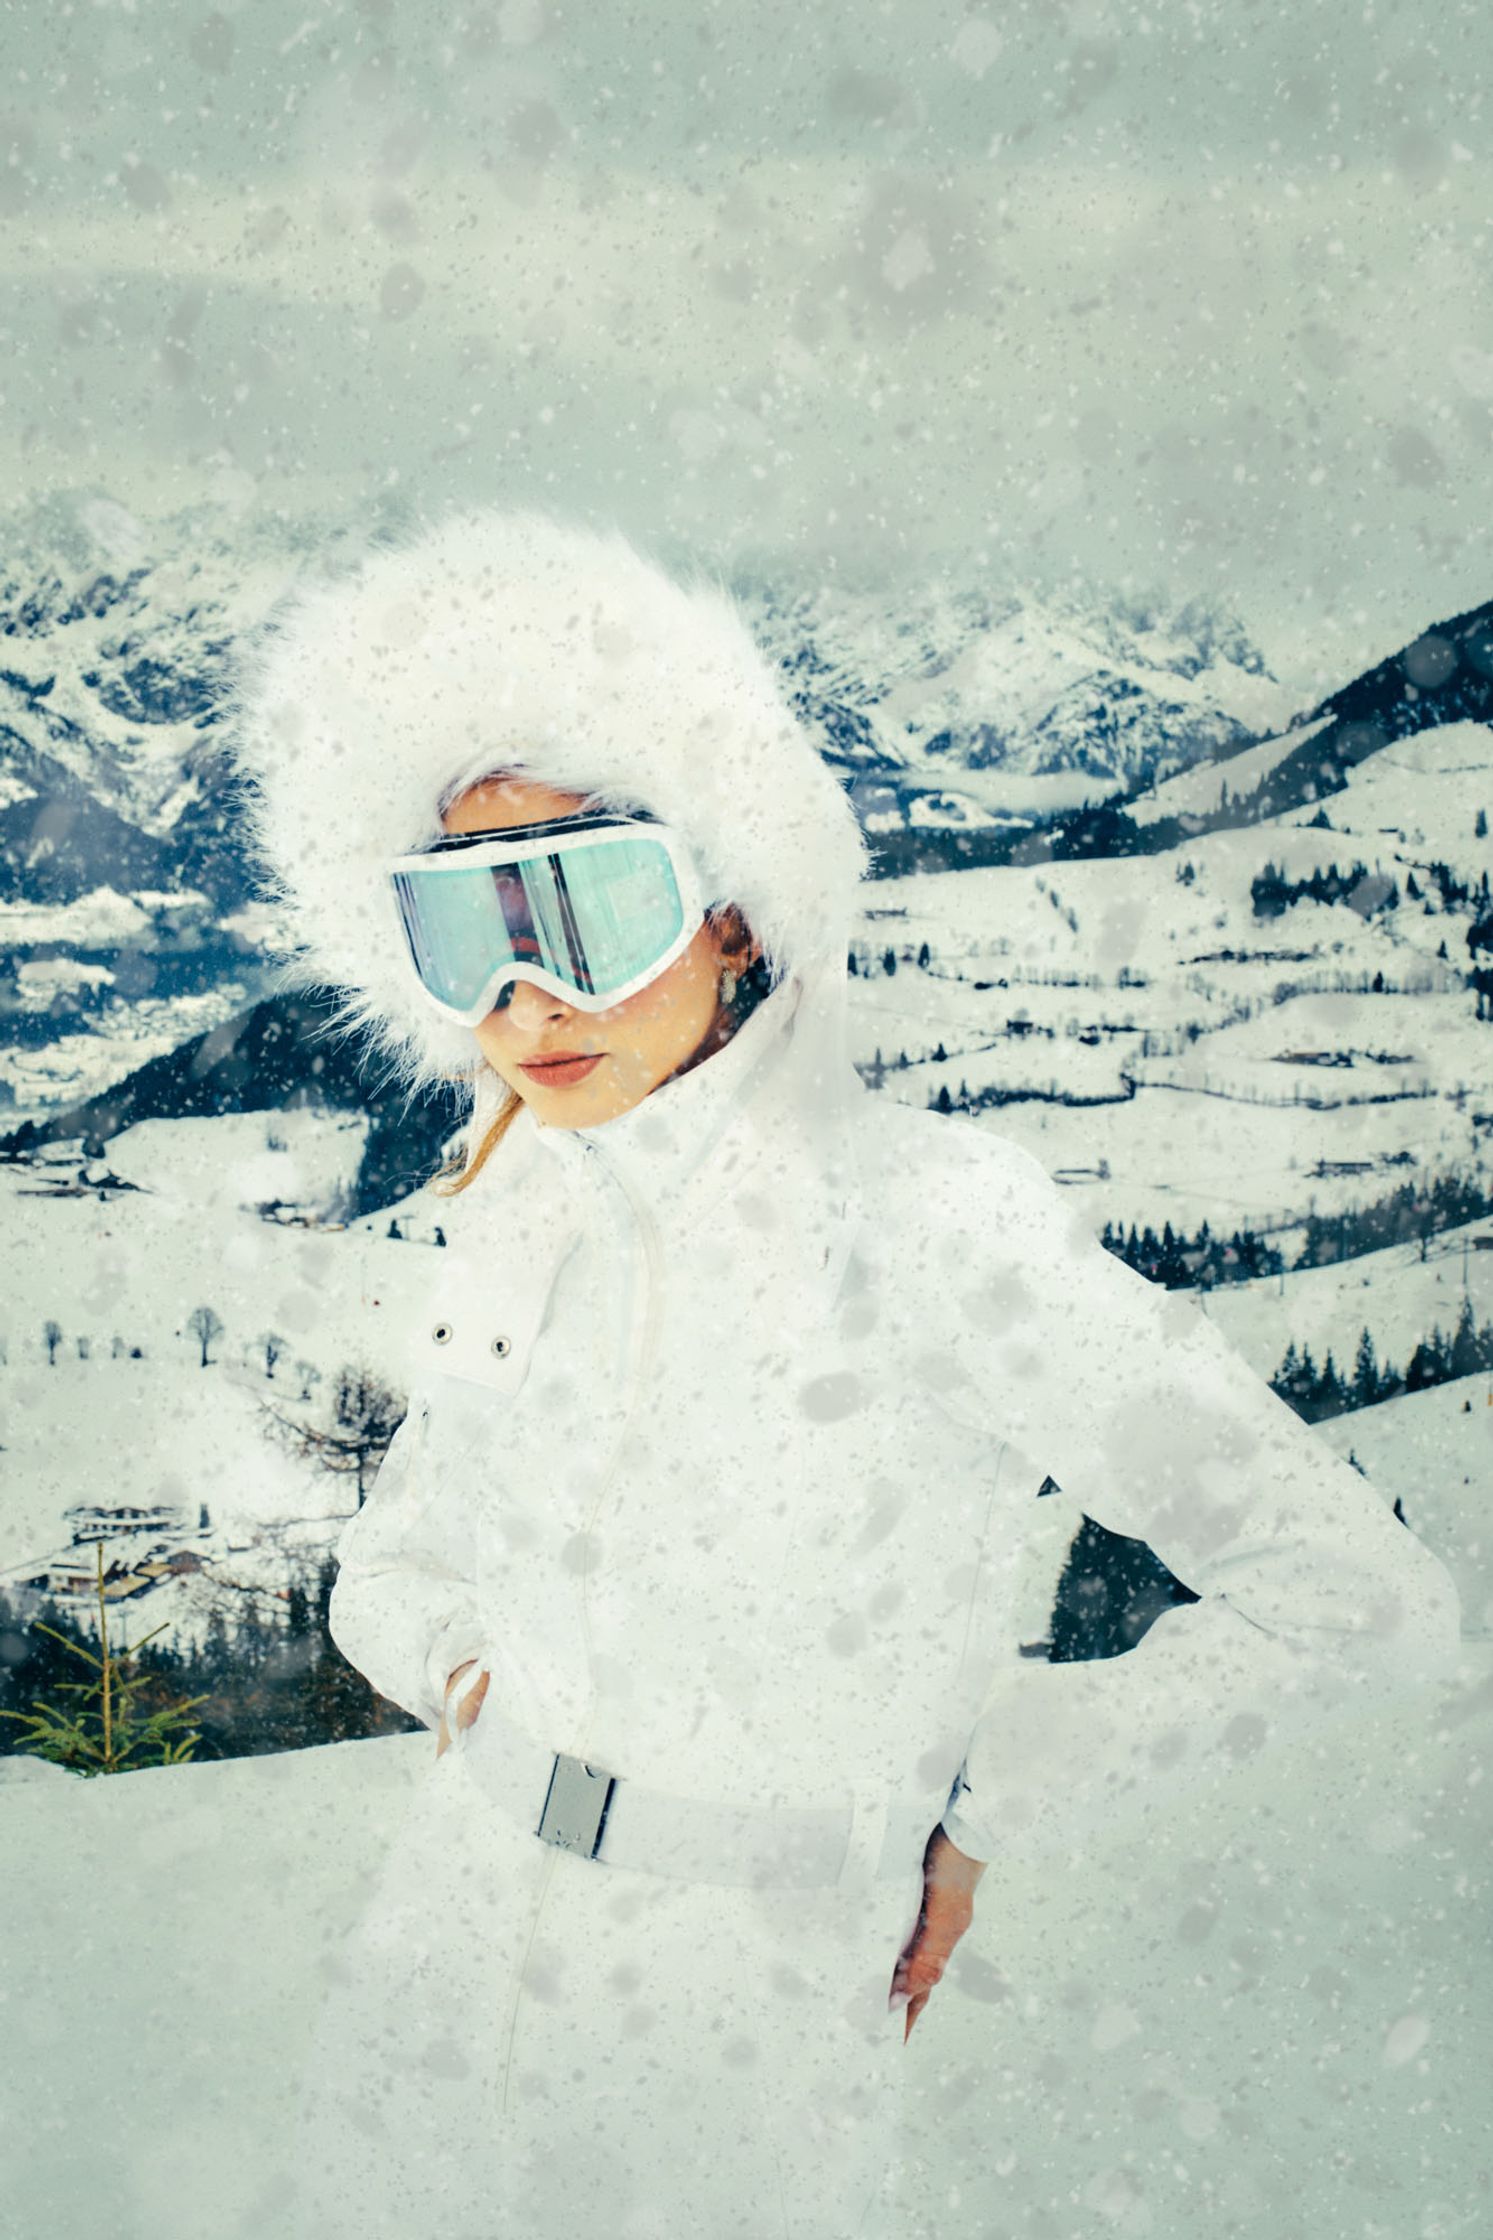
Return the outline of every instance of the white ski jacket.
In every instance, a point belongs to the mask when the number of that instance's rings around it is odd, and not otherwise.
[[[869,1094],[843,1059],[845,975],[827,966],[784,982],[719,1053],[603,1127],[545,1130],[524,1112],[472,1190],[450,1204],[453,1240],[418,1302],[398,1297],[402,1248],[388,1247],[374,1296],[407,1323],[411,1404],[367,1502],[343,1534],[329,1624],[340,1649],[376,1688],[434,1729],[452,1669],[478,1658],[507,1717],[535,1740],[658,1790],[752,1805],[854,1800],[861,1855],[896,1814],[981,1859],[1079,1856],[1092,1832],[1165,1810],[1256,1752],[1447,1676],[1457,1660],[1458,1606],[1449,1575],[1363,1478],[1305,1427],[1194,1306],[1151,1285],[1105,1251],[1034,1159],[994,1131]],[[1010,1592],[1047,1475],[1074,1511],[1148,1543],[1201,1600],[1165,1612],[1125,1656],[1053,1665],[1017,1656]]]
[[[415,979],[387,884],[388,861],[436,836],[442,808],[487,774],[525,772],[604,808],[644,805],[688,837],[706,897],[742,911],[777,986],[724,1049],[601,1127],[565,1132],[520,1117],[470,1190],[440,1206],[447,1250],[380,1244],[371,1312],[404,1325],[410,1407],[369,1499],[343,1535],[329,1622],[340,1648],[377,1689],[435,1729],[450,1671],[472,1657],[492,1675],[479,1717],[417,1787],[368,1907],[334,1961],[301,2096],[306,2122],[263,2228],[281,2231],[292,2192],[306,2240],[627,2234],[634,2240],[862,2240],[911,2077],[888,1991],[922,1897],[921,1853],[938,1820],[972,1857],[1068,1861],[1100,1827],[1196,1811],[1204,1789],[1249,1754],[1313,1737],[1452,1668],[1458,1616],[1449,1576],[1361,1478],[1293,1417],[1193,1306],[1156,1290],[1106,1254],[1033,1159],[991,1130],[868,1095],[845,1055],[846,961],[868,851],[849,798],[725,587],[672,581],[616,532],[482,508],[308,575],[245,649],[231,715],[244,804],[301,977],[340,991],[340,1016],[409,1090],[466,1080],[479,1135],[498,1087],[470,1032],[436,1016]],[[1202,1599],[1162,1615],[1132,1652],[1097,1663],[1052,1665],[1017,1655],[1026,1542],[1051,1530],[1050,1475],[1070,1510],[1145,1540]],[[706,1882],[690,1834],[731,1820],[668,1803],[835,1808],[829,1882]],[[614,1845],[635,1783],[632,1859],[544,1843],[493,1788],[558,1751],[616,1774]]]

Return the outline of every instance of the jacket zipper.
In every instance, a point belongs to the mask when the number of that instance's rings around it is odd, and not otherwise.
[[[580,1579],[580,1606],[589,1680],[592,1667],[592,1643],[589,1602],[592,1537],[616,1474],[655,1360],[662,1316],[662,1250],[658,1225],[647,1203],[636,1194],[618,1167],[606,1168],[628,1202],[642,1249],[643,1310],[637,1343],[630,1350],[627,1390],[621,1424],[582,1528],[583,1561]],[[585,1756],[584,1734],[594,1696],[594,1686],[581,1722],[582,1736],[576,1755]],[[584,1150],[591,1160],[605,1162],[598,1146],[583,1137]]]
[[[635,1219],[643,1274],[643,1310],[637,1342],[630,1348],[622,1419],[582,1527],[584,1560],[580,1580],[580,1609],[588,1677],[588,1701],[581,1720],[582,1735],[575,1754],[585,1757],[584,1731],[594,1706],[589,1598],[591,1537],[611,1488],[654,1364],[662,1318],[662,1249],[658,1225],[650,1209],[614,1166],[606,1169],[621,1190]],[[553,1848],[537,1893],[524,1953],[515,1975],[502,2071],[501,2110],[506,2115],[524,1972],[540,1924],[555,1864]],[[598,1147],[583,1136],[582,1146],[588,1158],[605,1162]]]

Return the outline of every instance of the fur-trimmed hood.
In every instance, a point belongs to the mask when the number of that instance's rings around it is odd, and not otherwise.
[[[675,581],[616,529],[595,529],[534,509],[476,508],[371,544],[350,561],[312,561],[239,649],[225,709],[227,745],[241,784],[249,839],[288,927],[286,982],[339,990],[336,1019],[412,1093],[447,1079],[475,1084],[486,1070],[470,1031],[443,1020],[425,1003],[408,958],[385,871],[389,859],[439,836],[441,810],[468,785],[497,770],[519,771],[606,808],[646,807],[682,831],[696,854],[707,903],[731,900],[746,914],[775,977],[799,976],[845,952],[867,850],[849,800],[796,717],[732,594],[717,580]]]

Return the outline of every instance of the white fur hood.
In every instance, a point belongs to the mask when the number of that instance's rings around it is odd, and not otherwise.
[[[409,963],[386,876],[387,860],[439,836],[441,809],[463,788],[496,769],[518,770],[611,809],[642,805],[683,831],[695,852],[708,902],[733,900],[746,915],[778,977],[845,954],[867,850],[849,800],[795,715],[732,594],[716,580],[675,581],[615,529],[596,530],[532,509],[463,509],[341,561],[312,560],[240,649],[225,710],[227,743],[242,789],[249,838],[288,926],[286,981],[338,989],[337,1021],[412,1094],[442,1079],[475,1083],[484,1069],[470,1031],[444,1021],[425,1003]]]

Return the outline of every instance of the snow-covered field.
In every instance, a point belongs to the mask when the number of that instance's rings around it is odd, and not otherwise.
[[[1325,1442],[1338,1453],[1352,1454],[1374,1484],[1397,1490],[1406,1522],[1438,1555],[1453,1576],[1461,1599],[1464,1639],[1493,1643],[1493,1377],[1464,1378],[1325,1422],[1317,1427]]]
[[[0,1387],[6,1406],[0,1489],[0,1585],[29,1574],[69,1542],[68,1510],[77,1504],[173,1508],[178,1524],[137,1536],[122,1529],[106,1545],[106,1559],[191,1548],[208,1562],[206,1573],[174,1578],[118,1607],[115,1637],[124,1645],[165,1620],[180,1643],[201,1639],[214,1595],[223,1586],[283,1587],[292,1550],[327,1548],[356,1498],[350,1481],[296,1460],[270,1434],[266,1409],[323,1418],[337,1372],[361,1361],[398,1386],[399,1353],[370,1298],[370,1275],[393,1254],[402,1270],[425,1266],[433,1249],[417,1216],[408,1242],[388,1241],[386,1219],[333,1228],[282,1225],[250,1209],[269,1200],[321,1214],[356,1168],[367,1126],[363,1119],[302,1112],[139,1124],[109,1145],[109,1171],[138,1185],[134,1190],[51,1196],[47,1179],[66,1184],[78,1168],[57,1154],[41,1165],[0,1168],[0,1224],[14,1276],[0,1305]],[[206,1307],[223,1327],[204,1349],[190,1319]]]
[[[1332,829],[1314,827],[1301,809],[1246,829],[1206,834],[1154,859],[1092,859],[908,876],[878,888],[858,932],[853,1054],[866,1067],[881,1053],[884,1092],[923,1105],[940,1094],[1026,1093],[982,1115],[1056,1170],[1108,1168],[1072,1187],[1093,1222],[1290,1225],[1386,1194],[1408,1175],[1493,1167],[1493,1026],[1478,1022],[1466,983],[1468,915],[1443,911],[1427,864],[1444,861],[1467,886],[1493,873],[1493,840],[1475,830],[1478,809],[1493,798],[1493,732],[1461,723],[1406,740],[1366,761],[1325,805]],[[1273,862],[1292,880],[1357,862],[1396,880],[1402,897],[1394,911],[1299,900],[1273,918],[1256,918],[1251,884]],[[1316,1175],[1317,1163],[1368,1162],[1368,1174]]]
[[[1458,1682],[1341,1736],[1322,1760],[1306,1749],[1247,1760],[1227,1793],[1143,1841],[1122,1827],[1066,1879],[992,1864],[978,1892],[976,1922],[906,2049],[910,2119],[905,2155],[876,2240],[1214,2240],[1486,2240],[1493,1956],[1488,1940],[1493,1650],[1469,1644]],[[318,1992],[434,1752],[425,1733],[85,1782],[51,1768],[0,1763],[0,1851],[8,1934],[0,2122],[11,2142],[0,2220],[5,2239],[274,2240],[272,2224],[244,2222],[296,2100]]]

